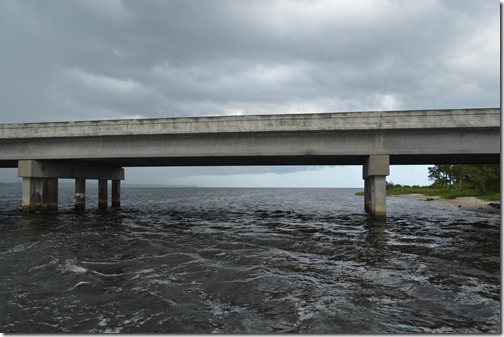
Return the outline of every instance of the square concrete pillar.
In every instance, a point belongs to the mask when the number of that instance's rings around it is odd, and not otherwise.
[[[121,192],[121,181],[119,180],[112,180],[112,207],[115,208],[119,208],[121,204],[121,196],[120,198]]]
[[[370,183],[369,179],[364,178],[364,207],[365,211],[369,213],[370,209],[370,199],[371,201],[370,192]]]
[[[98,208],[101,209],[107,209],[108,205],[108,181],[104,179],[100,179],[99,181],[98,179]]]
[[[85,197],[86,189],[86,180],[84,179],[76,179],[75,182],[75,201],[74,203],[76,212],[77,211],[81,211],[85,210],[85,203],[86,195]]]
[[[389,174],[389,155],[370,155],[363,168],[363,176],[365,187],[364,207],[366,212],[377,218],[386,218],[386,178]]]
[[[52,178],[43,178],[23,177],[22,198],[22,210],[29,212],[34,212],[38,211],[42,212],[55,211],[58,209],[58,179]]]
[[[386,176],[370,176],[365,179],[366,185],[368,186],[365,192],[365,210],[373,216],[379,218],[386,218]]]

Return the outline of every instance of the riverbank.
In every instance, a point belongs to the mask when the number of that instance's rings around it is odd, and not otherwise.
[[[438,196],[429,196],[424,194],[418,193],[412,193],[410,194],[404,194],[392,196],[392,197],[413,198],[420,200],[433,201],[438,202],[442,202],[447,203],[462,210],[466,211],[470,211],[489,214],[500,214],[500,202],[490,202],[482,200],[476,197],[472,196],[461,197],[453,199],[444,199]]]

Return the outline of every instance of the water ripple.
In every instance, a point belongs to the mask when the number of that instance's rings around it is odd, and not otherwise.
[[[362,198],[344,190],[204,189],[123,189],[123,209],[103,212],[91,208],[81,215],[64,208],[56,215],[26,215],[8,205],[0,206],[0,225],[3,233],[0,252],[0,295],[3,305],[0,311],[0,332],[63,332],[198,333],[414,333],[500,333],[500,216],[463,213],[415,200],[395,198],[390,202],[389,216],[386,223],[373,221],[362,210]]]

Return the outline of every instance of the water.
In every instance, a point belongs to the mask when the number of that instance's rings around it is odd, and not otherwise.
[[[501,332],[500,298],[500,215],[465,212],[443,203],[399,198],[388,198],[388,218],[386,223],[375,222],[363,212],[363,198],[354,195],[355,190],[335,189],[205,189],[123,188],[122,210],[96,211],[96,190],[88,186],[88,209],[83,215],[72,212],[72,189],[60,190],[60,212],[52,215],[26,215],[19,211],[21,195],[18,188],[1,190],[0,223],[2,237],[0,248],[0,332],[79,333],[112,332],[153,333],[271,333],[275,332],[330,333],[408,333],[417,332],[460,333]]]

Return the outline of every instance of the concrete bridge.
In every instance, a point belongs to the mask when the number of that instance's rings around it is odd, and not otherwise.
[[[18,176],[23,177],[23,209],[29,211],[57,209],[57,178],[76,179],[75,209],[85,209],[85,179],[99,180],[99,207],[107,208],[107,180],[112,180],[112,206],[120,206],[120,181],[125,179],[123,167],[154,166],[218,166],[241,165],[362,165],[365,190],[365,210],[375,216],[383,218],[386,214],[385,179],[389,172],[389,165],[421,164],[500,163],[500,108],[487,109],[424,110],[244,116],[90,121],[74,122],[8,124],[0,125],[0,167],[18,167]]]

